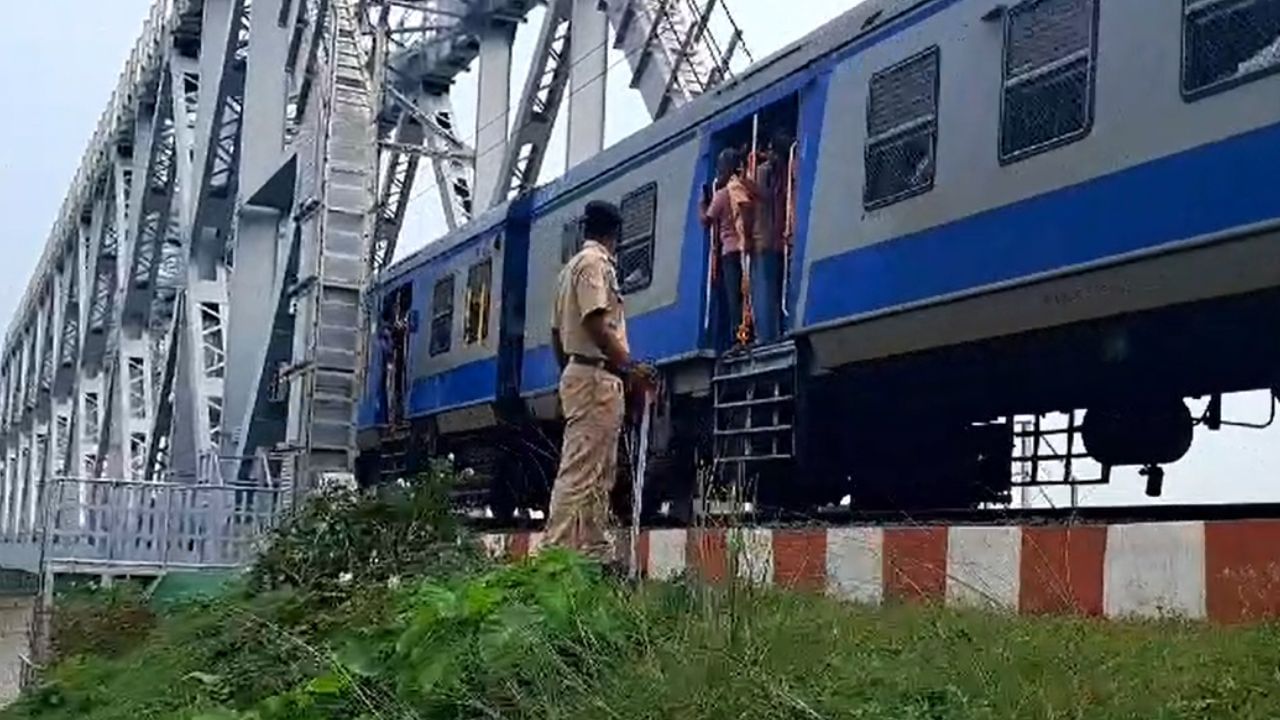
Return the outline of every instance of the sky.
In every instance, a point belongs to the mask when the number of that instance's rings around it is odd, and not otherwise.
[[[5,109],[0,115],[0,214],[5,220],[0,236],[5,253],[0,268],[0,318],[9,319],[20,300],[79,161],[150,6],[152,0],[42,0],[38,3],[9,3],[5,22],[0,24],[0,87],[4,87]],[[1230,429],[1215,433],[1198,430],[1191,452],[1182,461],[1168,467],[1162,503],[1280,501],[1280,424],[1264,431]],[[726,0],[755,59],[762,59],[857,4],[855,0],[795,0],[779,13],[775,0]],[[612,144],[648,124],[649,119],[639,95],[627,87],[629,68],[617,50],[610,50],[606,145]],[[443,228],[439,199],[426,175],[416,184],[398,255],[410,252],[437,236]],[[1078,498],[1082,504],[1119,504],[1151,502],[1142,496],[1142,481],[1131,468],[1117,471],[1110,486],[1081,489]],[[452,93],[456,123],[470,142],[476,122],[475,72],[461,76]],[[517,34],[512,86],[517,94],[525,81],[521,74],[535,42],[542,10],[536,10]],[[1233,419],[1266,420],[1270,397],[1254,394],[1226,398],[1224,415]],[[559,122],[553,135],[542,177],[545,182],[564,171],[564,122]],[[1066,491],[1034,494],[1034,503],[1064,505],[1070,501]]]
[[[0,115],[0,216],[5,220],[0,232],[3,261],[0,265],[0,315],[6,325],[21,297],[85,149],[114,88],[151,5],[151,0],[41,0],[40,2],[5,2],[5,21],[0,24],[0,83],[5,103]]]

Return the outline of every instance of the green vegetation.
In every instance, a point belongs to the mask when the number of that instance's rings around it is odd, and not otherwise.
[[[225,597],[165,608],[156,620],[135,596],[110,593],[96,601],[135,613],[118,635],[84,618],[92,602],[79,598],[58,625],[62,658],[41,683],[0,718],[82,719],[315,720],[335,718],[635,719],[752,718],[1259,718],[1280,716],[1280,627],[1218,628],[1193,624],[1114,624],[1078,619],[1024,619],[923,607],[858,608],[810,595],[732,588],[709,589],[683,582],[631,589],[602,577],[596,568],[567,553],[552,550],[520,565],[497,567],[486,564],[440,515],[442,472],[414,486],[370,498],[331,493],[279,533],[275,546],[243,586]],[[383,533],[363,532],[351,517],[379,525]]]

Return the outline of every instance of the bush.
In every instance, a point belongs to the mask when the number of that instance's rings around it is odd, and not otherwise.
[[[597,567],[570,553],[551,550],[524,564],[453,579],[426,579],[398,591],[391,613],[333,637],[334,652],[327,670],[261,702],[244,714],[230,714],[225,706],[207,711],[204,717],[252,720],[316,720],[367,716],[445,718],[528,715],[533,707],[550,708],[569,682],[586,687],[627,657],[637,630],[625,596],[602,578]]]
[[[453,581],[425,580],[401,599],[401,611],[393,625],[344,640],[337,658],[346,672],[379,682],[428,713],[451,717],[475,711],[480,703],[488,705],[487,716],[521,708],[530,696],[553,695],[568,676],[586,681],[628,649],[634,629],[622,595],[601,577],[597,567],[566,551],[549,550],[528,562]]]
[[[265,550],[249,575],[250,588],[258,592],[290,587],[323,597],[343,597],[351,587],[386,583],[400,577],[453,572],[475,565],[480,556],[465,542],[448,503],[454,475],[446,462],[438,462],[427,472],[412,481],[362,492],[346,488],[332,488],[319,493],[272,533]]]

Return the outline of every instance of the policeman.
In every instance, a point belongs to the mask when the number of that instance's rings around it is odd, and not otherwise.
[[[552,321],[552,343],[561,371],[559,396],[566,422],[560,463],[552,494],[545,538],[547,544],[576,550],[593,559],[607,564],[609,548],[604,532],[608,520],[610,492],[615,481],[618,443],[624,416],[624,393],[627,387],[647,389],[654,377],[653,368],[633,362],[630,356],[623,302],[619,288],[614,254],[621,225],[619,210],[609,202],[591,201],[582,217],[584,245],[560,272]]]

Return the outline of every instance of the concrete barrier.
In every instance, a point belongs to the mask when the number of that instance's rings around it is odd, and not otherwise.
[[[1280,520],[1233,520],[1229,521],[1041,526],[949,526],[851,527],[820,529],[645,530],[639,544],[643,575],[666,580],[691,571],[711,581],[723,580],[734,566],[739,577],[774,586],[822,592],[861,603],[933,601],[953,606],[976,606],[1029,614],[1075,614],[1113,618],[1175,617],[1233,623],[1280,618]],[[519,558],[538,552],[541,537],[530,533],[485,536],[484,545],[495,556]],[[625,531],[620,531],[617,546],[625,547]]]

